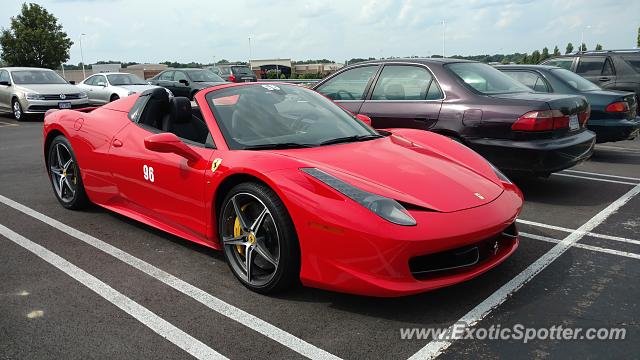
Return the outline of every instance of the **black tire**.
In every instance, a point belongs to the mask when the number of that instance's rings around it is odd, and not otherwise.
[[[298,240],[295,228],[286,208],[275,192],[263,184],[252,182],[246,182],[234,186],[225,197],[220,210],[218,224],[219,237],[222,244],[224,256],[230,269],[236,278],[246,287],[255,292],[263,294],[272,294],[290,289],[299,284],[300,262],[300,252]],[[275,225],[273,233],[277,233],[279,254],[275,270],[270,274],[271,278],[262,284],[251,283],[247,281],[246,274],[238,264],[239,255],[237,254],[239,245],[225,245],[223,239],[228,233],[230,221],[234,219],[238,221],[233,214],[225,213],[229,206],[233,207],[232,200],[238,196],[249,196],[257,198],[268,211],[271,220],[267,220],[266,215],[264,222],[266,228],[269,222]],[[258,236],[261,229],[257,229],[254,238],[255,244],[268,236]],[[250,250],[245,250],[247,254]]]
[[[11,103],[11,111],[12,115],[15,120],[20,122],[25,120],[25,115],[23,111],[22,107],[19,101],[17,101],[19,100],[14,98]]]
[[[120,98],[117,94],[113,94],[112,96],[111,94],[110,101],[111,102],[121,99]]]
[[[53,139],[47,151],[47,167],[54,194],[62,206],[68,209],[77,210],[85,208],[90,204],[83,185],[80,169],[70,143],[67,138],[62,135],[59,135]],[[71,161],[66,167],[59,165]],[[60,157],[62,161],[57,161]],[[67,154],[63,154],[66,150]]]

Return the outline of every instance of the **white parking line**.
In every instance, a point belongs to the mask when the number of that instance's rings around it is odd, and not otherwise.
[[[312,359],[331,359],[335,360],[340,358],[305,341],[269,323],[230,304],[140,259],[90,235],[69,226],[59,221],[12,200],[0,195],[0,202],[53,227],[122,261],[201,303],[211,309],[281,344],[302,355]]]
[[[615,180],[600,178],[590,177],[575,175],[560,173],[554,173],[550,175],[567,177],[584,179],[604,182],[621,184],[630,185],[638,185],[638,183],[628,182],[623,181]]]
[[[614,178],[621,179],[640,181],[640,178],[622,176],[606,174],[589,172],[584,171],[572,170],[564,170],[563,173],[566,172],[581,174],[587,175],[598,176]]]
[[[614,255],[632,258],[640,260],[640,254],[616,250],[600,247],[580,243],[576,243],[571,246],[573,247]],[[561,240],[556,239],[549,237],[534,234],[519,232],[520,235],[524,237],[547,242],[552,243],[559,243]]]
[[[451,340],[433,340],[409,358],[412,360],[425,359],[432,359],[438,356],[454,343],[454,335],[461,334],[461,332],[454,333],[454,329],[458,329],[460,323],[473,326],[483,319],[494,309],[501,305],[512,295],[559,257],[588,232],[592,230],[607,219],[607,218],[640,192],[640,185],[637,185],[597,214],[583,225],[576,231],[571,233],[547,252],[522,271],[479,304],[448,328],[447,333],[451,338]]]
[[[623,152],[627,152],[640,153],[640,149],[629,148],[625,147],[612,146],[600,145],[596,145],[596,149],[615,150]]]
[[[0,224],[0,234],[46,261],[85,286],[103,298],[116,306],[164,338],[168,340],[197,359],[227,359],[227,358],[155,314],[149,310],[73,264],[58,255]]]
[[[586,232],[585,235],[598,238],[615,241],[638,245],[640,245],[640,241],[632,239],[627,238],[608,235],[590,232]],[[516,219],[518,223],[545,228],[566,232],[568,233],[577,232],[578,230],[571,229],[542,223],[519,219]]]

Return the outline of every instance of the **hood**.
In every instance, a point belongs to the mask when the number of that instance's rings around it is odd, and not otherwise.
[[[274,151],[278,154],[294,158],[310,167],[316,167],[353,185],[367,191],[403,202],[441,212],[452,212],[483,205],[495,200],[503,191],[503,187],[476,172],[464,164],[458,162],[436,150],[425,146],[420,146],[392,135],[384,138],[368,141],[302,149]],[[471,151],[465,148],[458,147],[462,151]]]
[[[159,86],[151,85],[117,85],[116,87],[122,88],[131,91],[138,93],[151,89],[156,88],[160,87]]]
[[[21,89],[25,92],[31,93],[46,94],[76,94],[82,92],[83,90],[74,85],[68,84],[18,84],[17,87]]]

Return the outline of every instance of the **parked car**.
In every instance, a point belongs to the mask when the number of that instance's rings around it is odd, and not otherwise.
[[[226,82],[221,77],[208,70],[202,69],[172,69],[163,71],[154,77],[148,80],[149,84],[163,87],[169,90],[176,96],[187,97],[193,99],[196,91]]]
[[[26,116],[33,114],[43,114],[50,109],[74,109],[88,106],[87,94],[74,85],[70,84],[55,72],[49,69],[20,67],[6,67],[0,69],[0,112],[11,113],[16,120],[21,121]]]
[[[208,68],[226,81],[233,82],[257,82],[257,77],[250,68],[249,66],[243,65],[219,65]]]
[[[561,67],[574,72],[605,89],[633,92],[636,94],[636,98],[640,97],[640,49],[631,49],[629,50],[616,50],[588,51],[575,53],[552,58],[544,61],[541,64]]]
[[[231,272],[247,289],[268,294],[301,283],[312,287],[372,296],[404,296],[467,281],[500,264],[516,250],[519,240],[516,221],[524,200],[519,189],[478,154],[437,134],[411,129],[376,131],[365,123],[366,117],[354,117],[318,93],[295,85],[274,83],[222,84],[197,93],[194,107],[186,97],[170,97],[160,89],[150,90],[87,112],[58,111],[47,114],[44,126],[44,159],[54,195],[64,208],[79,209],[91,202],[170,233],[223,252]],[[74,130],[74,121],[84,117],[83,131]]]
[[[150,85],[145,81],[139,77],[133,74],[125,73],[107,72],[109,73],[101,73],[93,75],[80,82],[77,86],[88,94],[89,102],[92,104],[100,105],[114,101],[124,97],[150,89],[158,87],[154,85]]]
[[[613,90],[604,90],[595,84],[568,70],[554,66],[542,65],[503,65],[496,68],[537,92],[583,95],[591,105],[591,114],[587,123],[588,129],[595,132],[597,142],[603,142],[633,139],[638,136],[640,125],[640,117],[637,112],[638,103],[635,94],[631,92],[624,92]]]
[[[588,104],[582,96],[537,93],[490,66],[478,62],[450,59],[396,59],[365,62],[346,67],[314,86],[315,90],[332,99],[353,113],[361,113],[369,116],[375,128],[402,127],[433,131],[449,137],[470,147],[488,159],[498,167],[507,171],[545,176],[550,173],[570,167],[590,157],[595,143],[595,135],[584,127],[590,110]]]

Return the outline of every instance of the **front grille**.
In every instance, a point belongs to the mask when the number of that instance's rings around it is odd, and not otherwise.
[[[59,107],[56,103],[56,105],[32,105],[28,107],[28,111],[40,112],[44,112],[51,109],[59,109]],[[71,105],[71,109],[75,109],[89,107],[88,103],[83,103],[81,104],[73,104]]]
[[[61,94],[45,94],[41,96],[46,100],[72,100],[81,98],[79,93],[74,93],[76,94],[64,94],[65,99],[61,99]]]
[[[498,234],[474,244],[442,252],[414,257],[409,260],[409,267],[412,274],[416,279],[423,280],[467,270],[496,256],[507,249],[511,248],[517,237],[517,230],[514,223]]]

